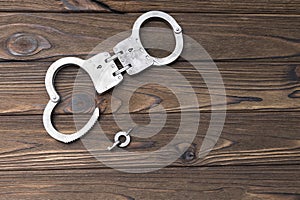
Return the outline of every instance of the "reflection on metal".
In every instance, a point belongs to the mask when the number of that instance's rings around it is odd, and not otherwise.
[[[50,135],[57,140],[65,143],[69,143],[81,137],[89,131],[97,121],[99,116],[99,109],[95,108],[92,116],[85,126],[77,132],[70,135],[58,132],[54,127],[51,120],[51,115],[53,110],[59,102],[60,98],[54,87],[55,75],[59,70],[68,65],[75,65],[81,68],[89,74],[96,90],[100,94],[118,85],[123,79],[122,72],[126,71],[129,75],[133,75],[139,73],[147,68],[151,66],[162,66],[173,62],[179,57],[183,49],[183,42],[182,29],[174,19],[169,15],[163,12],[157,11],[150,11],[140,16],[134,24],[131,36],[117,44],[113,49],[115,54],[111,55],[107,52],[98,54],[87,60],[71,57],[62,58],[53,63],[48,70],[46,75],[45,82],[47,91],[50,97],[50,100],[44,111],[43,120],[45,128]],[[160,18],[168,22],[172,27],[176,42],[175,50],[168,56],[164,58],[159,58],[153,57],[147,53],[140,40],[140,28],[143,23],[150,18]],[[130,136],[124,132],[120,132],[116,134],[115,143],[111,148],[117,146],[124,147],[128,145],[130,141]],[[122,134],[126,138],[125,142],[120,144],[119,139]],[[117,58],[122,66],[118,68],[115,62]]]

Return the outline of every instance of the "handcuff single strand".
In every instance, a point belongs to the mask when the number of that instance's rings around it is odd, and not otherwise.
[[[67,57],[59,59],[50,66],[46,74],[45,81],[46,89],[49,95],[50,99],[43,113],[43,124],[48,134],[57,140],[66,143],[70,143],[80,138],[90,130],[98,120],[101,111],[96,107],[89,121],[78,131],[72,134],[65,134],[56,130],[51,121],[51,117],[53,110],[60,101],[60,97],[56,91],[54,84],[55,76],[59,70],[68,65],[75,65],[80,67],[89,75],[98,94],[105,92],[119,84],[123,79],[122,73],[126,71],[130,75],[137,74],[151,66],[162,66],[173,62],[179,57],[183,49],[183,41],[182,30],[174,18],[164,12],[158,11],[150,11],[140,16],[134,23],[131,36],[120,42],[113,48],[113,55],[107,52],[100,53],[86,60],[74,57]],[[176,42],[175,50],[168,56],[164,58],[159,58],[153,57],[147,53],[141,42],[139,33],[141,25],[150,18],[160,18],[168,22],[172,27]],[[118,132],[115,137],[115,143],[112,148],[118,145],[122,147],[128,145],[130,141],[129,133],[124,135],[125,132]],[[127,138],[126,141],[129,141],[127,145],[122,144],[118,139],[121,133]],[[123,67],[120,69],[118,68],[115,62],[117,58]]]

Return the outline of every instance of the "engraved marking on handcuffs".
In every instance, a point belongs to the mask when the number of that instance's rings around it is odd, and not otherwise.
[[[183,42],[182,29],[170,15],[160,11],[150,11],[140,16],[133,25],[132,33],[130,37],[118,43],[113,49],[115,55],[110,55],[108,52],[100,53],[92,57],[87,60],[83,60],[79,58],[71,57],[62,58],[53,63],[48,69],[45,80],[46,89],[50,97],[50,100],[44,111],[43,117],[43,121],[45,129],[52,137],[61,142],[68,143],[80,138],[90,130],[97,121],[100,113],[99,108],[96,107],[90,119],[85,126],[80,129],[79,131],[69,135],[58,132],[54,127],[51,121],[51,115],[53,110],[59,102],[60,98],[54,87],[54,81],[56,73],[62,68],[67,65],[76,65],[83,69],[90,77],[98,94],[100,94],[118,85],[123,79],[122,72],[126,71],[130,75],[136,74],[151,66],[162,66],[173,62],[179,57],[183,49]],[[142,24],[150,18],[161,18],[167,21],[171,26],[173,30],[176,42],[175,50],[168,56],[164,58],[156,58],[149,55],[144,48],[140,40],[139,31]],[[114,60],[119,60],[123,68],[118,69]]]

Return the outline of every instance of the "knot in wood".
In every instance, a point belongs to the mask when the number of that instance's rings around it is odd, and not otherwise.
[[[95,105],[95,101],[94,100],[93,95],[91,95],[83,93],[76,93],[72,95],[66,108],[64,109],[68,112],[73,113],[88,113],[94,110]]]
[[[195,152],[191,151],[193,150],[188,150],[182,155],[182,159],[189,162],[190,161],[194,160],[195,158]]]
[[[36,51],[39,45],[39,43],[38,38],[31,34],[23,33],[16,33],[10,37],[7,43],[7,47],[9,51],[12,55],[20,56],[24,56],[31,55]]]

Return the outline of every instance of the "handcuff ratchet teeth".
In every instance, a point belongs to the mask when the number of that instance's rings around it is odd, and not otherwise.
[[[80,138],[90,130],[98,120],[100,113],[99,108],[96,107],[88,123],[78,131],[72,134],[64,134],[56,130],[52,123],[51,117],[53,110],[60,101],[60,97],[56,91],[54,86],[54,82],[57,72],[64,67],[71,65],[75,65],[81,68],[89,75],[98,94],[100,94],[118,85],[123,79],[122,72],[126,71],[130,75],[138,74],[140,72],[151,66],[162,66],[173,62],[179,57],[183,49],[183,41],[182,30],[174,18],[164,12],[158,11],[150,11],[140,16],[134,23],[131,36],[120,42],[113,48],[114,56],[107,52],[100,53],[86,60],[74,57],[67,57],[59,59],[50,66],[46,74],[45,81],[46,89],[50,98],[49,102],[45,108],[43,115],[43,123],[46,130],[50,135],[57,140],[65,143],[69,143]],[[159,58],[153,57],[147,53],[142,44],[140,38],[140,28],[143,23],[150,18],[160,18],[168,22],[172,27],[176,42],[175,50],[168,56],[164,58]],[[120,61],[122,68],[118,68],[115,62],[116,58]]]

